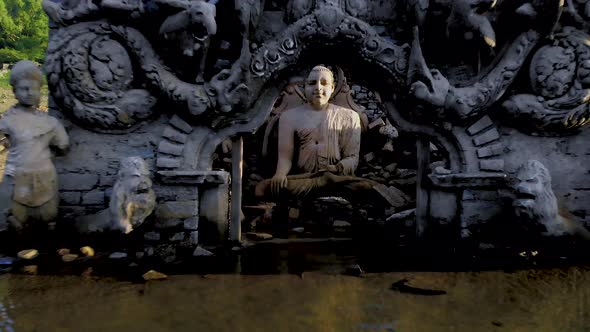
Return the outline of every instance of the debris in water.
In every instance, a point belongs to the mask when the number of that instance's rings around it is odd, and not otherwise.
[[[38,250],[34,249],[26,249],[28,250],[23,250],[19,252],[18,252],[17,256],[22,259],[27,260],[31,260],[37,257],[39,254]]]
[[[114,252],[108,257],[111,259],[123,259],[127,257],[127,254],[122,252]]]
[[[448,293],[443,290],[438,290],[418,288],[406,284],[410,281],[407,279],[402,279],[393,283],[390,289],[404,293],[412,294],[417,295],[431,296],[444,295]]]
[[[80,248],[80,252],[83,254],[87,257],[93,257],[95,254],[95,252],[93,248],[89,246],[85,246]]]
[[[62,248],[57,250],[57,254],[60,256],[64,256],[65,255],[70,254],[70,249],[64,248]]]
[[[77,259],[78,257],[78,255],[76,254],[66,254],[62,256],[62,261],[68,263],[66,262],[71,262]]]
[[[147,272],[142,276],[144,280],[148,281],[153,280],[164,280],[168,278],[168,276],[162,273],[158,272],[154,270],[151,270]]]

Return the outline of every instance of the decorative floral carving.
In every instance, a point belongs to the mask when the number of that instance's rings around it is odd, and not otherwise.
[[[530,67],[530,73],[531,86],[535,94],[520,94],[511,97],[502,105],[507,115],[515,119],[526,129],[541,132],[567,132],[567,130],[580,128],[590,123],[590,111],[588,102],[590,98],[590,47],[587,43],[589,36],[584,32],[571,27],[565,27],[561,32],[555,35],[554,42],[539,49],[532,59]]]

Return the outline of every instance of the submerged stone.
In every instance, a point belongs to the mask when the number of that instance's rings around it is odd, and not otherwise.
[[[39,254],[38,250],[34,249],[26,249],[28,250],[23,250],[19,252],[18,252],[17,256],[22,259],[27,260],[31,260],[37,257]]]
[[[151,270],[142,275],[143,279],[147,281],[154,280],[164,280],[168,278],[168,276],[164,274],[154,270]]]

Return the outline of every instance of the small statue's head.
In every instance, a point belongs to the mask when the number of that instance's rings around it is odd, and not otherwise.
[[[322,109],[327,105],[335,89],[334,75],[331,70],[326,67],[320,65],[313,68],[307,78],[305,85],[305,94],[308,101],[315,109]]]
[[[43,75],[37,64],[27,60],[23,60],[16,63],[13,68],[10,75],[10,83],[13,88],[14,94],[20,105],[27,107],[36,107],[40,104],[41,90],[40,92],[43,80]]]

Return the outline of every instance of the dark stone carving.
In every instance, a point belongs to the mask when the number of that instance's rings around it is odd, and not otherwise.
[[[565,27],[561,32],[557,33],[552,44],[544,46],[538,50],[532,59],[529,72],[533,94],[524,94],[512,96],[502,105],[508,115],[518,121],[523,129],[536,132],[548,132],[563,133],[586,126],[590,121],[588,98],[590,91],[590,47],[586,44],[589,37],[586,33],[571,27]]]

